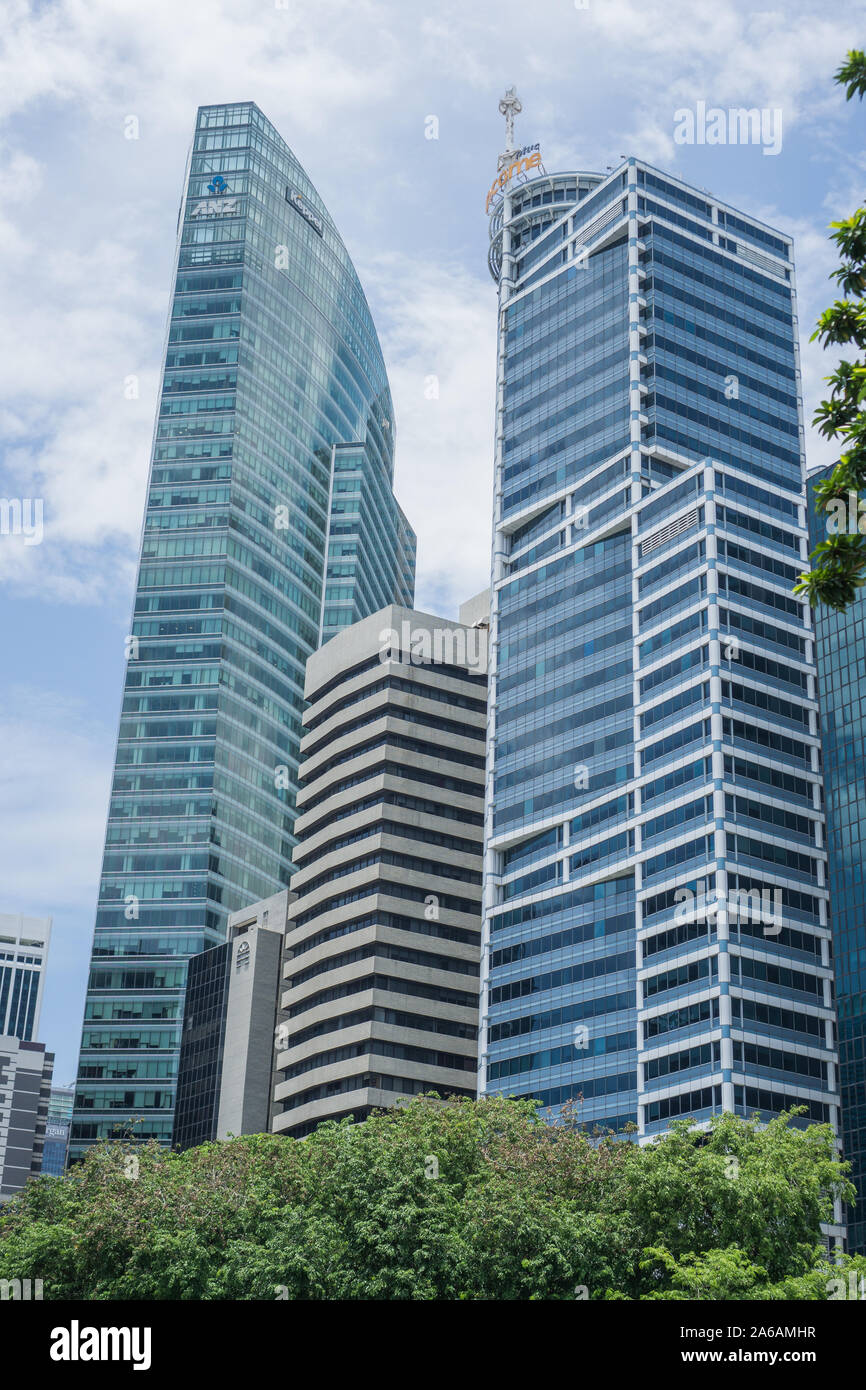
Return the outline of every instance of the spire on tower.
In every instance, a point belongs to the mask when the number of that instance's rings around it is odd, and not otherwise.
[[[506,145],[505,154],[514,151],[514,117],[522,111],[522,105],[516,93],[516,88],[512,86],[506,90],[505,96],[499,101],[499,112],[506,117]]]

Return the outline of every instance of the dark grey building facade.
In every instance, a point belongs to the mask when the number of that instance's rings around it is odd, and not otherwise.
[[[21,1040],[7,1034],[0,1037],[0,1201],[5,1201],[21,1190],[30,1178],[39,1176],[42,1170],[44,1144],[53,1069],[54,1057],[41,1043]]]
[[[229,919],[229,940],[190,959],[185,1002],[172,1147],[180,1150],[233,1135],[267,1132],[269,1126],[282,947],[291,895],[287,890],[235,913]]]

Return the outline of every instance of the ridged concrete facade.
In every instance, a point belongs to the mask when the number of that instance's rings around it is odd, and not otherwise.
[[[308,660],[305,695],[309,702],[302,741],[292,917],[286,940],[281,1047],[277,1054],[273,1129],[302,1138],[324,1120],[352,1115],[357,1119],[423,1091],[474,1097],[476,1090],[486,709],[486,627],[483,603],[473,599],[460,613],[472,627],[391,605],[336,636]]]
[[[20,1192],[31,1178],[39,1177],[42,1171],[45,1136],[54,1060],[54,1053],[47,1052],[43,1043],[21,1040],[9,1034],[0,1036],[0,1204]]]

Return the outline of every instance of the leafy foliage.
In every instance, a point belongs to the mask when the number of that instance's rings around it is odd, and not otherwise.
[[[866,342],[866,208],[859,208],[851,217],[832,224],[832,239],[840,250],[841,266],[832,274],[845,298],[836,300],[820,317],[813,337],[825,345],[853,346],[858,355],[855,361],[842,360],[834,373],[827,378],[832,391],[816,410],[814,422],[823,436],[841,441],[840,460],[830,476],[814,484],[815,515],[826,515],[834,501],[848,507],[849,494],[859,497],[866,487],[866,359],[863,355]],[[810,556],[811,570],[801,576],[793,591],[841,611],[848,607],[866,581],[866,536],[858,530],[839,530],[817,545]],[[852,49],[833,80],[845,87],[847,100],[866,95],[866,53]]]
[[[568,1113],[556,1125],[544,1122],[532,1101],[494,1098],[445,1104],[428,1095],[359,1123],[326,1124],[304,1141],[261,1134],[207,1145],[178,1154],[150,1145],[107,1144],[94,1149],[66,1178],[39,1178],[0,1211],[0,1278],[42,1278],[46,1299],[567,1300],[578,1298],[827,1298],[828,1280],[841,1270],[825,1263],[819,1248],[821,1222],[832,1218],[833,1198],[854,1196],[827,1126],[798,1127],[785,1115],[763,1128],[729,1115],[717,1118],[707,1133],[678,1121],[669,1135],[646,1147],[612,1136],[589,1139]],[[866,1270],[866,1260],[843,1266]]]

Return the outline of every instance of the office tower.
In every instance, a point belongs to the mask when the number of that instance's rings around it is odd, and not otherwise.
[[[51,920],[17,914],[0,914],[0,1202],[11,1196],[41,1171],[49,1094],[54,1058],[35,1038],[39,1026],[44,988],[44,973],[51,931]]]
[[[24,1040],[9,1034],[0,1035],[0,1203],[21,1190],[31,1177],[38,1177],[42,1171],[44,1143],[54,1058],[41,1043]]]
[[[38,1031],[44,987],[44,970],[51,930],[51,920],[14,914],[0,914],[0,1035],[10,1035],[23,1041],[32,1041]]]
[[[70,1128],[75,1092],[73,1086],[51,1086],[47,1109],[42,1165],[41,1170],[43,1174],[58,1176],[65,1172]]]
[[[304,667],[310,652],[342,626],[391,601],[412,602],[415,539],[393,496],[394,422],[387,377],[372,318],[351,261],[330,216],[296,157],[254,104],[200,107],[181,200],[171,303],[96,921],[70,1152],[74,1159],[90,1144],[135,1125],[135,1137],[170,1142],[187,959],[224,940],[227,915],[284,889],[290,872]]]
[[[277,1018],[284,935],[289,924],[288,913],[293,894],[286,890],[229,916],[227,940],[189,960],[172,1147],[181,1150],[213,1140],[269,1131]]]
[[[864,879],[863,827],[866,823],[864,684],[866,677],[866,601],[861,593],[844,614],[818,604],[813,612],[816,633],[817,675],[822,739],[831,923],[834,950],[838,1020],[842,1143],[844,1157],[853,1164],[849,1175],[857,1189],[857,1203],[848,1218],[848,1249],[866,1255],[866,987],[866,883]],[[816,516],[810,505],[810,547],[827,538],[826,524],[841,525],[840,517]],[[859,530],[858,499],[849,497],[843,529]],[[809,475],[807,484],[811,504],[813,484],[833,472],[831,467]],[[866,509],[861,502],[859,517]]]
[[[486,595],[466,604],[457,623],[392,605],[341,633],[308,660],[305,691],[309,704],[304,720],[293,890],[297,893],[287,934],[273,1124],[275,1132],[302,1138],[324,1120],[353,1115],[357,1120],[420,1092],[472,1097],[476,1092],[478,987],[486,697]]]
[[[482,1088],[533,1096],[555,1109],[574,1097],[582,1123],[653,1137],[679,1115],[703,1121],[723,1110],[766,1117],[792,1105],[807,1107],[800,1122],[839,1119],[813,640],[808,607],[790,594],[807,553],[796,299],[790,239],[717,199],[632,157],[610,174],[545,174],[532,155],[506,153],[491,205],[489,265],[500,290],[483,963]]]

